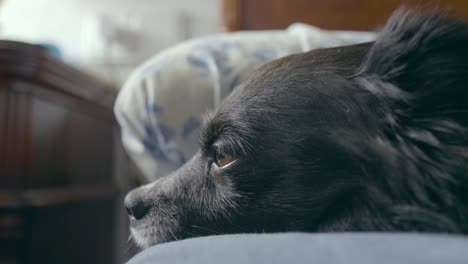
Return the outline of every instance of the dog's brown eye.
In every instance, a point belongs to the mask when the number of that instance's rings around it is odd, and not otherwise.
[[[223,154],[217,153],[216,156],[216,161],[215,161],[217,166],[221,168],[226,166],[232,163],[234,160],[233,156],[228,154]]]

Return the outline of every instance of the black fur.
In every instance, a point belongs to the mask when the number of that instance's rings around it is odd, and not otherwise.
[[[468,233],[468,27],[464,22],[448,19],[436,12],[400,9],[392,16],[375,42],[351,46],[318,50],[286,57],[268,64],[255,72],[251,78],[233,91],[202,130],[199,150],[193,159],[173,174],[131,192],[126,199],[126,205],[133,215],[138,208],[138,217],[132,217],[132,232],[136,242],[143,247],[172,240],[195,236],[226,233],[303,231],[311,232],[346,231],[411,231]],[[236,161],[225,169],[217,167],[215,159],[221,155],[233,157]]]

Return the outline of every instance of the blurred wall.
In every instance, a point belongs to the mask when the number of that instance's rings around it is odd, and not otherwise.
[[[6,0],[0,8],[0,30],[1,38],[5,38],[31,42],[50,42],[56,44],[60,49],[65,60],[74,64],[90,68],[112,67],[113,73],[121,71],[125,72],[113,77],[122,79],[126,72],[146,58],[166,47],[189,38],[205,35],[220,31],[220,22],[221,4],[219,0],[51,0]],[[115,33],[121,34],[116,38],[122,38],[129,43],[113,44],[99,37],[103,37],[102,31],[108,32],[109,38],[115,37]]]

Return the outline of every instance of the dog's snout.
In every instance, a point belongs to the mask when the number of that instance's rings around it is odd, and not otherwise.
[[[138,220],[139,219],[143,218],[146,214],[148,212],[149,206],[138,192],[138,190],[135,190],[126,195],[124,202],[128,214]]]

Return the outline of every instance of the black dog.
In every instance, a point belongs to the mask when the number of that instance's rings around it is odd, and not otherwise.
[[[201,134],[200,149],[190,161],[171,175],[130,192],[124,201],[131,216],[131,230],[136,243],[143,247],[172,240],[196,236],[226,233],[301,231],[310,232],[353,231],[408,231],[468,233],[468,26],[463,22],[449,19],[438,13],[400,9],[392,16],[375,42],[345,47],[318,50],[286,57],[268,64],[260,69],[247,81],[234,90],[206,125]]]

